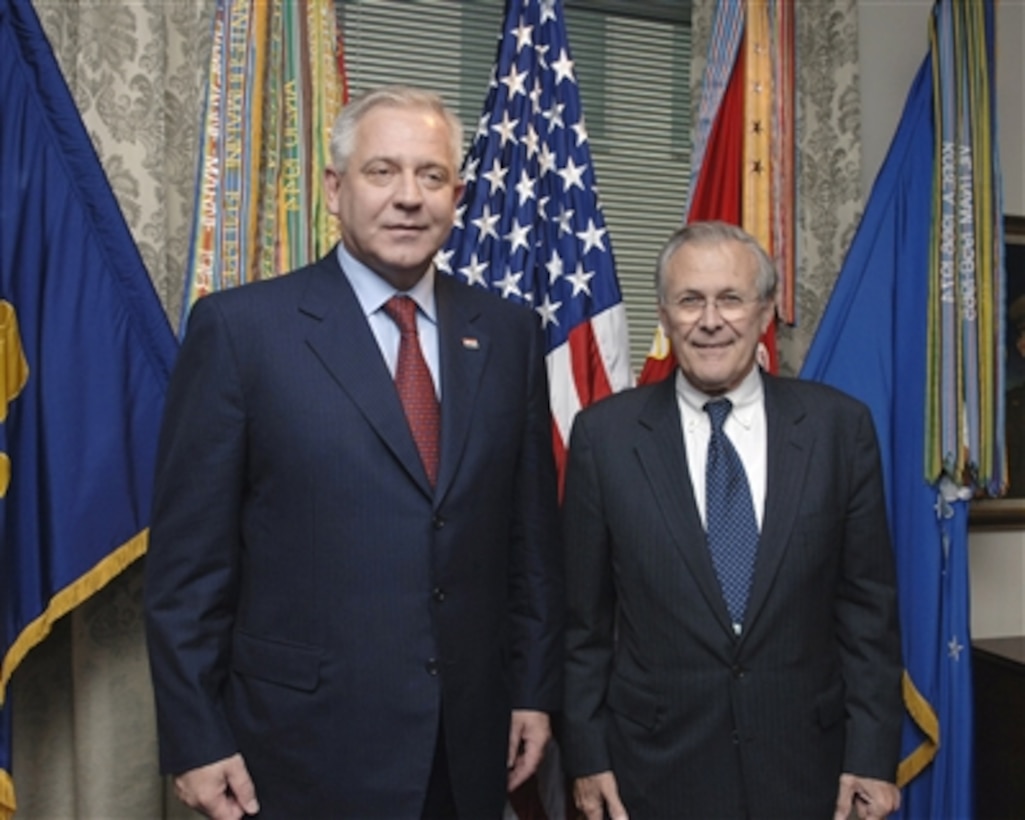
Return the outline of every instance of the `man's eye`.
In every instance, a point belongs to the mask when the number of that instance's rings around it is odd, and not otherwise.
[[[678,303],[683,309],[694,309],[702,307],[704,305],[705,301],[704,297],[692,295],[681,297]]]
[[[426,185],[433,188],[438,188],[446,184],[447,180],[447,175],[442,169],[431,169],[422,172],[421,177]]]
[[[388,182],[393,175],[393,171],[387,167],[373,167],[366,170],[366,175],[371,182],[380,183]]]
[[[743,303],[743,299],[737,294],[728,293],[720,296],[717,299],[718,304],[722,307],[731,308],[740,307]]]

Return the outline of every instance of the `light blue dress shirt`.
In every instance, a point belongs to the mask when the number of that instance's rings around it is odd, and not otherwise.
[[[349,253],[342,242],[338,246],[338,261],[353,289],[390,372],[394,378],[397,363],[400,333],[397,325],[382,308],[386,302],[397,294],[408,296],[417,303],[417,326],[422,351],[440,401],[441,395],[437,317],[434,289],[435,271],[433,264],[410,291],[401,292]]]

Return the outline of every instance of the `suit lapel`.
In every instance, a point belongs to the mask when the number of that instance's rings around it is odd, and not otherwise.
[[[300,299],[299,310],[311,319],[307,342],[312,351],[362,413],[368,423],[413,479],[429,497],[432,493],[392,378],[354,292],[337,262],[336,254],[332,252],[316,263],[310,285]]]
[[[749,625],[754,621],[763,605],[786,552],[796,520],[814,441],[802,424],[805,414],[804,407],[788,386],[786,381],[763,374],[767,434],[767,486],[764,517],[750,596],[745,621]]]
[[[652,494],[683,561],[697,582],[712,612],[725,630],[732,631],[729,617],[707,545],[705,533],[694,497],[694,490],[690,478],[679,410],[676,397],[675,373],[659,384],[638,419],[641,428],[636,447],[638,458],[650,484]]]
[[[439,504],[453,481],[465,447],[468,433],[474,416],[479,388],[485,364],[490,356],[492,340],[482,323],[477,322],[480,313],[463,296],[462,289],[455,280],[440,274],[436,277],[435,289],[437,308],[442,391],[441,414],[441,451],[435,498]]]

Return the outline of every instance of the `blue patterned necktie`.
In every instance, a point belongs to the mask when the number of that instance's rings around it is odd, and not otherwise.
[[[750,589],[759,535],[750,489],[744,469],[737,452],[723,431],[723,425],[732,408],[731,402],[725,398],[707,403],[704,407],[711,421],[711,431],[706,468],[706,510],[707,542],[731,620],[737,633],[743,621]]]

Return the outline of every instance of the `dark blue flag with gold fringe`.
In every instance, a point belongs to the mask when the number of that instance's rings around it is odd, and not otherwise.
[[[23,658],[49,633],[54,622],[101,588],[145,551],[157,437],[167,381],[178,346],[30,0],[0,0],[0,349],[0,755],[0,818],[10,817],[16,807],[11,762],[10,680]]]
[[[869,404],[880,440],[890,521],[897,564],[905,673],[903,687],[906,710],[898,782],[903,788],[900,818],[970,818],[974,813],[972,685],[968,563],[968,503],[974,494],[1002,492],[1004,461],[1001,349],[1005,272],[1002,257],[1002,214],[993,81],[993,0],[937,0],[930,22],[930,51],[916,77],[895,135],[800,375],[835,385]]]

